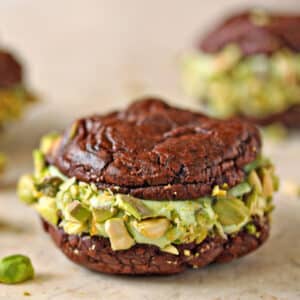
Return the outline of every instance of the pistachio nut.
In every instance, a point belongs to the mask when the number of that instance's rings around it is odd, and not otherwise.
[[[105,230],[108,236],[113,250],[124,250],[132,247],[135,243],[134,239],[132,238],[128,232],[123,220],[120,218],[114,218],[107,220],[105,223]]]
[[[229,195],[235,197],[240,197],[250,192],[252,188],[251,187],[247,182],[243,182],[239,184],[230,189],[228,192]]]
[[[14,284],[26,281],[27,280],[32,279],[34,276],[34,270],[30,259],[26,256],[17,254],[18,255],[13,255],[5,257],[0,260],[0,282],[7,284]]]
[[[148,238],[153,239],[157,239],[163,236],[167,231],[170,225],[170,221],[168,219],[164,218],[155,218],[151,219],[148,219],[137,223],[137,230],[143,235]]]
[[[70,215],[73,218],[82,223],[86,222],[89,218],[91,214],[88,208],[84,207],[81,203],[80,201],[76,200],[74,201],[73,201],[69,204],[68,205],[67,209]]]
[[[128,195],[118,194],[116,196],[117,205],[126,212],[130,215],[134,216],[137,220],[140,220],[151,215],[151,211],[147,206],[143,204],[141,200]]]
[[[254,187],[259,193],[262,193],[263,189],[261,181],[256,171],[254,170],[252,170],[249,175],[248,177],[248,181],[250,185]]]
[[[37,200],[34,195],[35,188],[34,183],[34,179],[32,175],[23,175],[20,179],[18,183],[17,189],[17,193],[20,199],[25,203],[30,204],[36,202]]]

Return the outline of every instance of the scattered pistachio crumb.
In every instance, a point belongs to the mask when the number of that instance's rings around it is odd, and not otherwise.
[[[191,251],[187,249],[184,249],[184,255],[186,256],[190,256],[191,255]]]
[[[27,291],[24,291],[23,294],[25,296],[31,296],[31,293]]]

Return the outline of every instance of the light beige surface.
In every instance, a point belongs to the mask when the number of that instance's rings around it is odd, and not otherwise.
[[[247,1],[226,1],[226,5],[220,5],[221,1],[147,1],[138,0],[132,1],[80,1],[70,0],[64,1],[0,0],[1,41],[20,52],[27,63],[30,81],[44,98],[44,102],[33,108],[21,122],[10,127],[1,137],[0,148],[10,154],[10,169],[1,183],[0,204],[0,256],[18,252],[27,254],[32,258],[36,271],[36,280],[16,286],[0,285],[0,299],[24,299],[23,292],[28,291],[31,295],[28,299],[201,299],[209,300],[233,299],[300,299],[300,200],[280,194],[276,197],[277,208],[273,220],[272,236],[266,245],[254,254],[228,265],[212,266],[202,270],[190,271],[182,275],[164,278],[156,277],[147,278],[113,277],[96,274],[85,270],[71,263],[56,249],[40,227],[35,212],[18,202],[14,190],[17,177],[31,168],[31,149],[36,146],[40,136],[49,130],[62,128],[74,118],[89,113],[106,111],[126,104],[132,97],[149,92],[164,95],[174,103],[190,107],[198,107],[195,103],[183,96],[178,83],[177,62],[182,49],[191,44],[196,35],[217,17],[237,4],[247,3]],[[300,182],[299,161],[300,140],[296,136],[292,141],[275,146],[267,144],[267,150],[276,162],[281,177]],[[300,11],[300,0],[280,1],[255,1],[270,6]]]

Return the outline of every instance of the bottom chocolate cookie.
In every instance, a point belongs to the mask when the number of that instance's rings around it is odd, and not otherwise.
[[[255,235],[243,230],[236,234],[231,236],[226,240],[218,236],[208,238],[199,244],[192,243],[179,245],[176,245],[180,255],[175,255],[163,252],[159,248],[155,246],[143,244],[138,244],[127,250],[113,251],[110,245],[109,239],[100,236],[78,235],[70,235],[66,233],[61,229],[53,226],[42,220],[45,231],[49,233],[53,240],[66,256],[74,262],[96,271],[100,272],[113,274],[146,275],[154,274],[159,275],[174,274],[182,272],[188,267],[199,268],[214,262],[221,263],[227,262],[252,252],[265,242],[269,234],[269,219],[266,217],[253,219],[256,227],[256,231]]]

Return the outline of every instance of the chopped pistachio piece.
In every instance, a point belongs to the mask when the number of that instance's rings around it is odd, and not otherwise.
[[[18,255],[13,255],[5,257],[0,260],[0,282],[2,283],[9,284],[13,284],[20,283],[33,278],[34,276],[34,270],[30,259],[26,256],[17,254]]]
[[[80,234],[86,232],[88,232],[88,228],[86,223],[70,220],[64,220],[58,225],[63,228],[65,232],[68,232],[68,234]]]
[[[247,182],[243,182],[232,188],[228,191],[228,194],[234,197],[240,197],[244,195],[245,194],[249,193],[251,191],[251,187]]]
[[[91,214],[89,210],[80,203],[80,201],[76,200],[69,204],[67,208],[71,216],[78,221],[83,223],[87,221],[89,219],[90,215]]]
[[[110,219],[105,222],[105,230],[110,240],[111,246],[113,250],[124,250],[129,248],[133,246],[135,243],[134,239],[130,236],[125,225],[123,220],[119,218],[112,218],[114,219]]]
[[[39,177],[43,170],[44,170],[45,166],[45,162],[43,153],[39,150],[34,150],[33,153],[33,159],[34,163],[35,175],[37,177]]]
[[[248,221],[250,214],[249,210],[241,200],[234,198],[228,199],[224,198],[220,198],[216,203],[214,206],[214,209],[218,216],[218,218],[220,222],[224,227],[225,230],[227,226],[230,232],[232,230],[231,229],[235,227],[239,228],[245,224]]]
[[[258,232],[257,231],[256,226],[252,223],[250,223],[246,225],[246,229],[249,234],[254,235]]]
[[[148,238],[155,239],[157,239],[161,237],[165,234],[168,229],[170,225],[170,221],[168,219],[164,218],[156,218],[154,219],[148,219],[137,223],[137,230],[143,235]]]
[[[197,228],[196,232],[197,232],[196,242],[199,243],[201,242],[207,237],[209,229],[213,226],[213,224],[208,216],[202,212],[199,212],[196,217],[197,221],[197,222],[199,225]]]
[[[31,204],[37,201],[37,200],[34,194],[35,188],[34,183],[34,179],[32,175],[23,175],[20,179],[18,183],[17,189],[17,193],[20,199],[24,202],[28,204]]]
[[[101,207],[92,208],[93,220],[95,220],[96,223],[101,223],[112,217],[117,213],[117,209],[116,209],[109,205],[105,206],[104,205]]]
[[[58,191],[60,186],[63,182],[63,180],[59,177],[48,177],[42,182],[36,185],[36,189],[41,192],[47,196],[51,197],[55,197]]]
[[[254,187],[259,193],[262,193],[263,188],[262,185],[261,181],[256,171],[254,170],[252,170],[249,175],[248,177],[248,181],[250,185]]]
[[[36,204],[34,204],[35,208],[44,219],[50,223],[54,225],[57,225],[58,219],[58,215],[57,211],[56,202],[55,198],[48,197],[46,196],[42,196]]]
[[[271,164],[270,160],[267,158],[260,156],[257,159],[248,164],[244,166],[244,169],[246,173],[250,173],[251,171],[260,168],[258,167],[263,167],[270,166]]]
[[[117,195],[116,197],[117,201],[117,205],[126,212],[130,215],[134,216],[136,219],[140,220],[151,215],[151,210],[140,201],[141,200],[128,195],[118,194]]]
[[[165,247],[166,248],[161,249],[161,251],[176,255],[179,255],[179,252],[177,248],[173,245],[169,245]]]
[[[66,191],[70,189],[73,184],[75,184],[76,180],[76,179],[77,178],[73,177],[68,179],[60,186],[60,190],[62,191]]]
[[[196,243],[198,244],[205,240],[205,239],[208,235],[208,229],[204,227],[199,227],[201,228],[197,228],[196,234],[197,232],[196,239]]]
[[[263,170],[262,168],[262,190],[263,196],[267,197],[271,197],[272,196],[274,191],[273,180],[272,176],[270,172],[270,170],[264,168]]]
[[[253,192],[246,197],[246,205],[250,211],[250,214],[255,215],[263,216],[266,211],[267,207],[265,198],[260,195],[259,194],[256,189]]]

